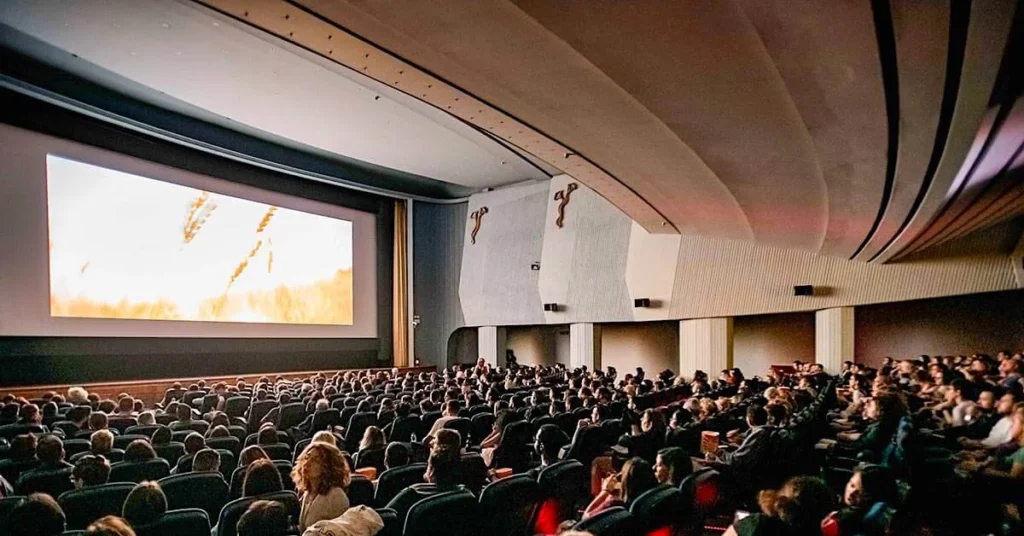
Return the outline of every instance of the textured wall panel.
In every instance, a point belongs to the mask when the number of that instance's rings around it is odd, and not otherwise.
[[[459,292],[467,326],[492,325],[539,324],[545,323],[540,295],[537,288],[539,271],[530,270],[530,263],[540,260],[548,189],[548,180],[475,195],[470,198],[467,214],[471,214],[484,206],[488,207],[473,245],[471,234],[475,224],[472,217],[468,218],[463,232],[464,248]]]
[[[630,296],[630,300],[638,298],[649,298],[653,304],[648,308],[637,308],[633,310],[634,318],[641,321],[665,319],[669,317],[669,307],[672,297],[680,244],[680,235],[656,235],[648,233],[641,227],[634,223],[631,230],[626,269],[626,281]]]
[[[446,365],[449,337],[456,329],[465,325],[458,292],[460,279],[464,232],[467,215],[467,204],[440,205],[418,202],[413,204],[413,245],[414,315],[420,316],[420,323],[414,330],[415,355],[423,364]]]
[[[691,379],[695,371],[699,370],[708,373],[712,378],[716,377],[719,371],[733,366],[733,318],[707,318],[684,320],[679,323],[679,374]]]
[[[855,311],[853,307],[840,307],[816,311],[815,316],[815,362],[824,366],[825,370],[833,375],[841,372],[843,361],[854,361],[854,345]]]
[[[815,310],[833,307],[1012,289],[1016,287],[1008,252],[1020,232],[1014,225],[1002,225],[950,242],[890,264],[878,265],[825,257],[777,248],[759,247],[739,242],[688,237],[682,237],[670,315],[675,318],[690,318]],[[815,296],[793,296],[792,285],[810,284],[817,287]]]
[[[565,191],[569,184],[576,183],[570,177],[563,175],[552,179],[548,200],[547,220],[545,224],[543,255],[541,261],[540,289],[543,302],[565,304],[565,313],[545,313],[548,322],[562,322],[591,321],[598,318],[602,321],[633,321],[632,303],[625,281],[625,275],[632,221],[595,192],[578,184],[566,206],[562,229],[555,224],[561,202],[554,199],[555,192]]]
[[[590,370],[595,370],[603,367],[601,359],[602,348],[601,341],[601,327],[591,323],[570,324],[570,368],[586,367]]]

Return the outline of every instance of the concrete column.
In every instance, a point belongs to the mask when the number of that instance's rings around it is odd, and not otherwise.
[[[592,323],[570,324],[570,368],[579,368],[585,366],[591,371],[601,368],[601,340],[600,327]]]
[[[692,378],[696,370],[701,370],[708,374],[710,378],[717,378],[719,371],[733,367],[733,319],[729,317],[682,320],[679,325],[679,374],[688,379]]]
[[[815,349],[815,362],[823,365],[827,373],[835,374],[840,373],[843,361],[854,361],[854,307],[840,307],[816,311],[815,318],[816,322]]]
[[[493,326],[482,326],[478,328],[478,357],[484,359],[491,367],[504,366],[504,359],[506,351],[506,328]]]

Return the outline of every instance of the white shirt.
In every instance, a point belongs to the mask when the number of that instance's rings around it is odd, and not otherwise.
[[[987,438],[982,440],[982,445],[987,448],[995,448],[1005,443],[1009,442],[1012,438],[1012,418],[1009,416],[1004,416],[996,422]]]

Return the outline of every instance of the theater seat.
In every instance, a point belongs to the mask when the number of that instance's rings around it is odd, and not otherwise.
[[[337,409],[332,408],[324,411],[314,413],[311,424],[311,432],[314,433],[317,431],[326,430],[331,430],[335,426],[341,426],[341,412]]]
[[[472,425],[472,441],[474,445],[480,445],[482,441],[492,432],[495,419],[494,413],[480,413],[472,416],[470,420]]]
[[[360,442],[365,432],[366,428],[377,425],[377,415],[371,412],[355,413],[349,421],[348,426],[345,431],[345,450],[351,453],[358,451]]]
[[[217,527],[216,536],[236,536],[236,528],[238,521],[252,503],[258,500],[266,500],[282,502],[292,518],[290,524],[297,524],[300,508],[299,498],[294,492],[283,491],[265,494],[255,497],[240,498],[225,504],[219,513]]]
[[[426,498],[414,504],[408,512],[404,525],[403,534],[407,536],[476,536],[481,534],[481,529],[476,498],[467,490],[458,490],[439,494]]]
[[[112,465],[109,477],[109,482],[128,482],[139,483],[149,480],[159,480],[169,475],[170,471],[170,467],[166,460],[157,457],[156,459],[139,462],[119,462]]]
[[[269,457],[272,460],[279,460],[290,461],[292,458],[292,449],[287,444],[281,443],[270,445],[262,445],[260,446]]]
[[[206,445],[210,448],[220,450],[225,450],[229,451],[237,458],[241,450],[241,441],[235,437],[218,437],[214,438],[210,438],[206,439]]]
[[[403,524],[404,520],[399,520],[397,513],[395,510],[387,508],[383,508],[376,511],[381,518],[384,526],[381,531],[376,534],[376,536],[402,536]]]
[[[378,448],[363,449],[356,453],[354,457],[354,465],[353,469],[359,469],[371,467],[377,470],[378,474],[384,472],[385,451],[385,447],[376,447]]]
[[[168,499],[168,508],[174,509],[191,508],[197,508],[206,512],[211,519],[216,517],[227,501],[228,485],[220,473],[185,473],[166,477],[158,481]]]
[[[117,482],[68,491],[59,496],[58,501],[65,514],[67,529],[84,529],[92,522],[107,515],[121,515],[123,503],[136,484],[128,482]]]
[[[153,445],[154,450],[160,458],[165,460],[173,467],[184,454],[184,444],[179,442],[171,442],[171,443],[160,445]]]
[[[531,424],[525,421],[509,423],[505,427],[501,439],[494,451],[491,468],[511,468],[514,473],[522,473],[527,471],[529,467],[531,452],[530,442],[533,431]]]
[[[14,508],[18,506],[21,502],[25,500],[25,496],[18,496],[14,496],[4,497],[0,498],[0,527],[6,527],[10,515]]]
[[[654,488],[642,494],[634,500],[629,509],[637,520],[640,533],[649,535],[674,534],[680,527],[681,523],[686,516],[688,508],[684,503],[682,494],[677,488],[667,485],[663,485]]]
[[[613,507],[602,511],[591,517],[581,521],[574,525],[573,530],[588,532],[594,536],[635,536],[639,533],[636,520],[630,512],[621,507]]]
[[[208,536],[210,532],[210,519],[204,510],[190,509],[169,510],[157,521],[151,524],[135,526],[134,530],[137,536]]]
[[[363,476],[353,474],[347,492],[346,491],[351,506],[365,505],[369,506],[373,504],[374,494],[374,489],[373,482]]]
[[[118,449],[125,449],[132,441],[139,440],[144,440],[149,442],[150,438],[148,436],[139,434],[133,434],[127,435],[114,436],[113,448]]]
[[[472,442],[472,435],[473,425],[471,419],[464,417],[459,417],[445,422],[443,428],[454,430],[459,433],[461,438],[463,447],[469,447]]]
[[[91,446],[89,441],[84,439],[63,439],[63,445],[66,459],[69,459],[79,453],[84,452],[89,450]]]
[[[382,507],[387,504],[402,490],[415,484],[424,483],[424,475],[426,468],[426,464],[420,463],[417,463],[389,469],[381,473],[378,479],[374,499],[374,503]]]
[[[587,469],[579,462],[575,460],[564,460],[544,468],[539,474],[537,480],[542,497],[542,502],[537,515],[535,528],[537,532],[547,534],[557,532],[558,525],[563,521],[575,518],[577,505],[583,502],[588,493],[586,487],[589,481],[589,475]]]
[[[33,493],[46,493],[56,498],[61,494],[74,488],[71,478],[73,468],[69,468],[50,470],[42,470],[22,473],[17,482],[16,490],[19,495],[29,495]]]
[[[305,409],[305,405],[301,402],[296,402],[281,406],[276,425],[277,429],[284,431],[303,422],[306,416]]]
[[[523,536],[533,533],[533,520],[542,497],[540,488],[536,481],[524,473],[498,480],[484,487],[480,495],[479,504],[483,534],[497,536]]]

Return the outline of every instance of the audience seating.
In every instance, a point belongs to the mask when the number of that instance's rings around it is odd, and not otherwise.
[[[65,492],[59,496],[58,501],[65,514],[68,529],[85,529],[89,523],[107,515],[121,515],[123,503],[136,484],[126,482],[114,482]]]
[[[278,416],[276,425],[279,430],[286,430],[301,423],[306,418],[305,409],[305,404],[299,402],[295,402],[281,406]]]
[[[229,451],[237,458],[241,450],[241,441],[235,437],[218,437],[214,438],[206,438],[206,446],[213,449]]]
[[[219,473],[190,473],[171,475],[158,481],[168,499],[168,507],[173,509],[192,508],[197,508],[206,512],[212,519],[217,517],[221,509],[227,501],[228,485]]]
[[[533,533],[533,521],[542,497],[538,483],[527,475],[523,474],[507,477],[490,483],[482,490],[479,500],[479,509],[481,517],[483,534],[494,536],[522,536]]]
[[[46,493],[57,498],[60,494],[75,488],[71,480],[72,468],[63,468],[65,469],[44,470],[34,471],[30,474],[23,474],[19,479],[16,486],[17,493],[21,495],[28,495],[34,493]]]
[[[154,450],[160,458],[166,460],[171,467],[176,465],[178,460],[184,455],[184,444],[180,442],[171,442],[171,443],[160,445],[153,445]]]
[[[85,452],[89,450],[91,446],[89,441],[84,439],[64,439],[63,443],[66,459],[69,459],[81,452]]]
[[[408,465],[389,469],[384,471],[379,475],[375,491],[374,504],[381,508],[386,505],[402,490],[415,484],[422,483],[426,469],[426,463],[413,463]]]
[[[310,432],[312,433],[323,430],[330,430],[337,426],[341,426],[342,421],[340,411],[337,409],[332,408],[324,411],[314,413],[311,421]]]
[[[297,522],[300,511],[299,497],[292,491],[282,491],[258,496],[237,499],[225,504],[219,512],[217,525],[216,536],[236,536],[236,526],[240,518],[252,503],[258,500],[269,500],[281,502],[289,512],[293,523]]]
[[[351,417],[345,431],[345,442],[344,449],[351,453],[359,451],[359,444],[365,432],[366,428],[377,425],[377,414],[370,412],[356,413]]]
[[[537,478],[538,485],[542,498],[537,517],[536,532],[549,533],[555,532],[560,522],[575,518],[577,506],[586,501],[588,492],[587,487],[589,483],[589,472],[579,461],[570,459],[555,463],[541,470]]]
[[[373,482],[363,476],[352,474],[351,481],[347,493],[349,500],[351,506],[356,506],[363,505],[372,506],[375,492]]]
[[[210,534],[210,519],[205,511],[190,508],[171,510],[167,511],[160,519],[152,524],[134,527],[136,536],[206,536]]]
[[[166,460],[159,458],[155,459],[138,462],[119,462],[112,465],[109,477],[109,482],[130,482],[139,483],[149,480],[160,480],[170,474],[170,467]]]
[[[125,434],[127,429],[138,425],[138,419],[134,417],[129,417],[113,416],[108,419],[108,424],[109,428],[116,429],[119,434]]]
[[[386,508],[378,509],[376,511],[381,518],[384,526],[381,531],[376,534],[376,536],[402,536],[403,526],[404,520],[399,520],[397,512],[392,509]]]
[[[529,445],[532,441],[533,427],[529,422],[520,421],[506,425],[499,443],[495,449],[491,466],[493,468],[511,468],[514,474],[525,472],[529,469],[532,451]]]
[[[122,434],[114,437],[113,448],[122,450],[126,448],[130,443],[136,440],[144,440],[149,441],[149,436],[138,434],[126,435]]]
[[[291,474],[293,468],[293,464],[286,460],[273,460],[273,464],[277,467],[281,475],[282,480],[282,484],[285,490],[294,491],[294,483],[292,479]]]
[[[476,498],[472,493],[462,490],[438,494],[421,500],[412,506],[405,519],[403,534],[407,536],[478,536],[481,532],[481,528]]]
[[[684,504],[683,496],[677,488],[666,485],[662,485],[648,491],[637,497],[629,507],[630,513],[637,519],[638,534],[675,534],[681,527],[690,510],[688,506]]]
[[[635,536],[639,533],[635,517],[627,510],[621,507],[613,507],[602,511],[587,519],[581,521],[573,526],[573,530],[587,532],[595,536]]]
[[[0,527],[6,527],[8,518],[12,510],[22,502],[26,498],[23,496],[13,495],[15,496],[0,497]]]

